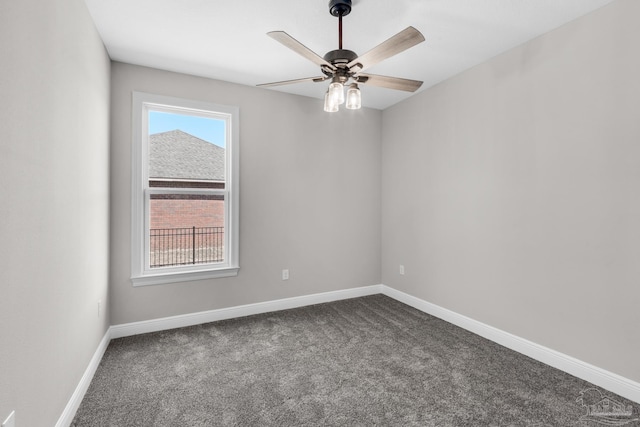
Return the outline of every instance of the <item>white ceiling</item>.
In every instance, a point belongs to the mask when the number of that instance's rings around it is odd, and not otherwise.
[[[249,85],[322,75],[318,67],[266,35],[268,31],[283,30],[320,55],[337,48],[338,20],[328,13],[328,0],[293,0],[289,1],[243,0],[85,0],[110,56],[114,60]],[[604,5],[613,0],[353,0],[353,11],[343,19],[344,48],[362,54],[408,26],[412,25],[424,34],[426,41],[367,70],[371,73],[424,81],[423,90],[507,50]],[[362,85],[363,106],[383,109],[409,97],[411,93]],[[327,86],[326,82],[289,85],[270,89],[322,99]]]

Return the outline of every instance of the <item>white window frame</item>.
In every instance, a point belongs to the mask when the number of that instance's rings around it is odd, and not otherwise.
[[[239,265],[239,108],[192,100],[133,91],[132,120],[132,196],[131,243],[132,251],[131,280],[134,286],[141,286],[234,276],[238,275]],[[148,112],[151,111],[178,112],[226,121],[226,135],[225,148],[226,162],[225,189],[208,189],[150,188],[148,171],[149,157]],[[223,263],[201,264],[173,267],[150,268],[149,239],[149,201],[152,194],[194,194],[223,195],[225,202],[225,258]]]

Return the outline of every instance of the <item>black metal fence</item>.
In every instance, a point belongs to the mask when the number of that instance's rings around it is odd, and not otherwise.
[[[150,229],[150,268],[159,267],[224,262],[224,227],[194,227],[187,228],[155,229]]]

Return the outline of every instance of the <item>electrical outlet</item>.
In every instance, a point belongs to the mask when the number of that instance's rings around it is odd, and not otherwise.
[[[283,269],[282,272],[282,280],[289,280],[289,270],[287,269]]]
[[[100,298],[97,302],[98,314],[98,318],[100,318],[101,314],[101,302],[102,302]]]
[[[1,427],[15,427],[15,411],[12,411],[11,413],[3,423],[2,423]]]
[[[404,275],[405,273],[405,269],[404,265],[399,265],[399,273],[400,275]]]

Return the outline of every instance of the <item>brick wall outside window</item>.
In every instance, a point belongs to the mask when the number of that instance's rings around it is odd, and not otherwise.
[[[150,229],[157,229],[185,228],[194,227],[224,227],[224,201],[220,198],[216,196],[196,196],[154,195],[150,202]]]

